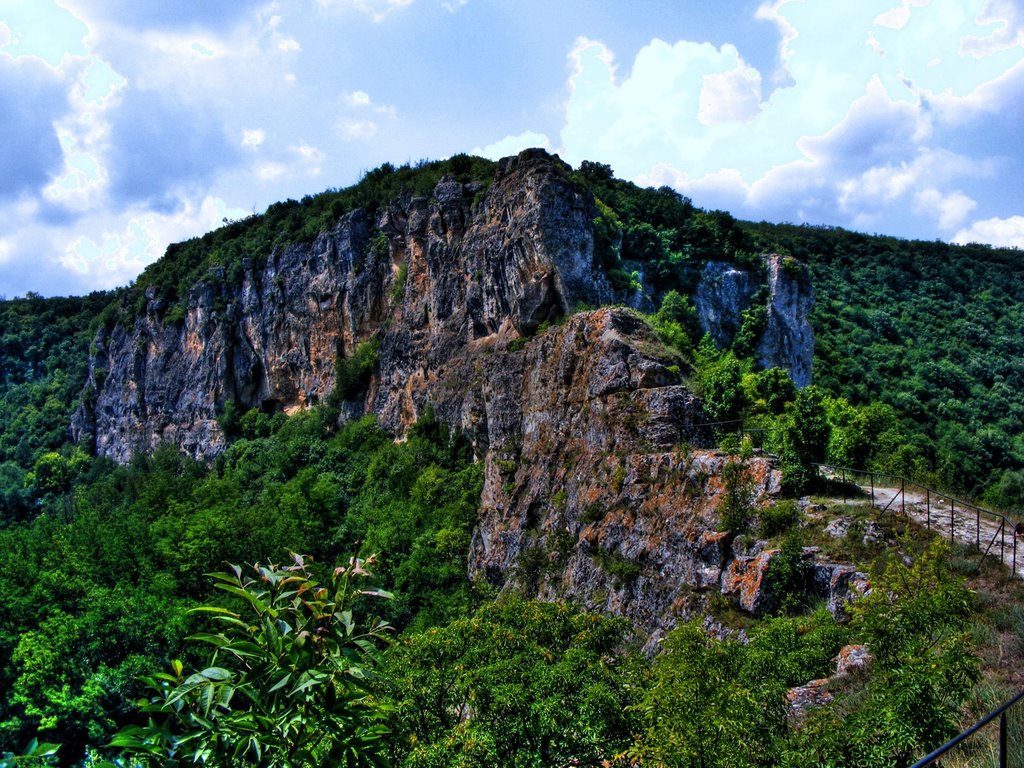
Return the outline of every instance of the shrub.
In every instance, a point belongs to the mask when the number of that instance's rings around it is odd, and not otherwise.
[[[357,595],[390,597],[389,592],[356,588],[356,580],[367,578],[373,559],[351,558],[347,567],[336,568],[325,585],[315,580],[304,557],[296,555],[291,566],[254,566],[255,574],[247,577],[239,567],[213,576],[219,589],[242,600],[241,613],[211,605],[196,610],[211,614],[222,630],[198,635],[193,638],[214,648],[204,669],[186,676],[181,661],[172,662],[170,671],[144,680],[156,694],[142,710],[151,716],[147,725],[124,728],[111,743],[144,765],[166,766],[169,758],[186,765],[231,766],[242,764],[307,766],[383,764],[381,710],[365,689],[371,668],[377,663],[377,645],[384,639],[388,626],[375,621],[367,629],[356,629],[350,604]]]

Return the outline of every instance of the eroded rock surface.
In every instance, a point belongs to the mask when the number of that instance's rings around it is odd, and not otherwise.
[[[599,306],[620,300],[594,262],[595,202],[558,159],[536,149],[502,161],[491,186],[443,178],[430,198],[405,195],[371,218],[362,210],[351,211],[313,241],[276,250],[260,262],[244,261],[237,281],[215,273],[191,288],[177,316],[151,294],[141,316],[102,330],[95,340],[88,404],[74,416],[75,438],[91,440],[97,453],[123,462],[168,440],[199,459],[211,459],[224,448],[218,417],[228,406],[290,412],[324,401],[335,387],[335,363],[372,337],[379,342],[378,361],[368,385],[341,409],[351,418],[370,412],[399,439],[429,406],[442,421],[468,434],[486,471],[481,510],[469,554],[470,576],[546,598],[562,597],[628,617],[654,635],[706,607],[708,595],[722,591],[725,574],[763,575],[768,554],[752,566],[737,559],[728,533],[718,532],[724,455],[716,451],[699,401],[686,384],[687,366],[657,340],[639,314],[623,307],[572,313],[579,304]],[[793,359],[805,353],[806,291],[769,265],[770,323],[796,376],[803,370]],[[757,280],[716,267],[720,282],[697,306],[731,333]],[[748,461],[755,507],[769,503],[779,491],[780,475],[768,457],[756,456]],[[741,587],[745,608],[757,613],[766,603],[758,588]]]

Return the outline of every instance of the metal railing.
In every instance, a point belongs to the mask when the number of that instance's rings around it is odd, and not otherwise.
[[[871,506],[877,507],[884,490],[893,492],[885,506],[880,508],[880,514],[907,514],[908,494],[913,495],[910,504],[924,514],[925,527],[948,535],[951,543],[960,542],[974,547],[981,554],[980,567],[990,555],[1009,568],[1014,577],[1023,577],[1018,568],[1018,529],[1014,522],[1004,515],[912,481],[902,476],[815,463],[821,477],[839,483],[843,490],[845,504],[851,485],[869,494]]]
[[[998,760],[997,765],[1001,768],[1007,768],[1009,753],[1009,730],[1007,713],[1024,698],[1024,690],[1010,700],[965,731],[914,764],[910,768],[922,768],[926,766],[936,764],[939,759],[945,756],[962,743],[991,723],[998,719]],[[1021,764],[1019,759],[1014,761],[1014,767]]]

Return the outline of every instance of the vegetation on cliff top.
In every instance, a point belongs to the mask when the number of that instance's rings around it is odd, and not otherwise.
[[[201,627],[189,610],[200,603],[227,609],[203,575],[231,563],[284,562],[294,550],[307,552],[327,568],[357,548],[384,553],[378,579],[396,594],[379,613],[405,633],[386,654],[371,690],[391,731],[378,742],[389,760],[407,766],[595,764],[604,759],[653,765],[740,764],[721,745],[741,740],[750,765],[849,765],[898,765],[951,732],[978,667],[966,633],[978,630],[972,598],[950,569],[949,553],[916,551],[912,567],[898,560],[877,563],[874,576],[884,588],[843,628],[796,597],[785,605],[799,615],[771,618],[751,629],[749,645],[712,639],[695,623],[679,628],[653,663],[634,652],[623,621],[513,598],[492,603],[492,588],[468,581],[466,560],[482,479],[466,442],[428,414],[399,445],[367,419],[338,428],[328,407],[291,417],[254,412],[231,415],[231,445],[212,467],[198,466],[167,446],[122,468],[67,444],[66,425],[85,378],[90,329],[136,316],[150,295],[164,301],[169,320],[196,280],[234,286],[246,259],[263,259],[275,248],[306,241],[358,206],[373,211],[399,194],[429,194],[443,173],[487,183],[495,169],[488,161],[458,156],[445,162],[373,170],[356,187],[291,201],[171,249],[129,289],[77,299],[28,299],[0,302],[0,577],[0,751],[18,751],[36,735],[62,743],[61,761],[70,765],[125,724],[141,724],[134,702],[146,693],[138,679],[181,658],[189,669],[203,658],[184,638]],[[703,211],[670,189],[644,190],[614,177],[609,167],[585,162],[574,177],[597,196],[596,257],[624,294],[646,285],[662,307],[649,321],[662,338],[690,357],[710,414],[768,429],[793,478],[819,458],[904,472],[1008,506],[1024,503],[1024,289],[1011,251],[876,238],[830,229],[739,223],[726,213]],[[707,259],[723,259],[757,270],[764,249],[782,252],[808,265],[815,288],[816,385],[797,392],[779,370],[759,371],[748,357],[758,317],[726,351],[699,339],[689,296]],[[794,731],[782,715],[786,688],[825,674],[841,641],[864,639],[879,649],[876,672]],[[788,508],[759,521],[768,536],[791,530],[799,518]],[[369,348],[349,368],[336,400],[363,384]],[[356,602],[353,620],[365,622],[375,608]]]

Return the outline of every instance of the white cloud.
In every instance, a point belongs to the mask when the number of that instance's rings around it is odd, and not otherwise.
[[[251,147],[253,148],[261,146],[264,142],[266,137],[265,131],[261,129],[245,129],[243,132],[241,144],[244,147]]]
[[[703,124],[709,126],[731,121],[749,122],[759,111],[762,97],[761,90],[761,74],[738,58],[734,69],[724,72],[717,72],[704,75],[701,89],[697,118]]]
[[[952,231],[963,224],[970,212],[977,207],[977,202],[959,191],[943,193],[933,188],[928,188],[920,191],[914,197],[913,209],[917,212],[935,218],[940,229],[947,232]]]
[[[999,247],[1024,248],[1024,216],[1012,216],[1008,218],[993,218],[974,222],[969,228],[958,231],[952,242],[963,243],[986,243]]]
[[[377,22],[384,20],[389,14],[413,4],[414,0],[316,0],[323,9],[346,11],[356,11],[367,15]]]
[[[310,145],[305,142],[301,142],[290,149],[297,154],[304,160],[311,162],[322,162],[327,156],[319,149]]]
[[[289,151],[298,156],[304,167],[306,175],[311,176],[318,176],[322,171],[322,165],[327,159],[327,155],[319,149],[303,141],[296,145],[291,147]]]
[[[376,123],[369,120],[358,120],[344,119],[338,122],[338,133],[344,141],[367,141],[371,139],[376,135],[378,127]]]
[[[121,221],[119,230],[111,228],[98,233],[80,236],[68,243],[60,260],[63,265],[81,275],[88,275],[92,284],[108,287],[125,284],[132,279],[147,265],[164,254],[167,245],[208,231],[219,226],[224,218],[242,218],[247,212],[237,209],[229,209],[222,199],[208,196],[199,203],[184,200],[181,210],[175,214],[165,215],[149,212],[138,212],[126,215]]]
[[[517,154],[524,149],[537,147],[545,149],[550,152],[554,151],[550,141],[546,135],[530,131],[527,131],[518,135],[506,137],[484,147],[477,147],[470,150],[470,154],[497,160],[504,157]]]
[[[13,253],[13,245],[8,241],[0,239],[0,264],[6,263],[11,257]]]
[[[302,47],[298,41],[293,38],[282,38],[277,41],[277,49],[282,52],[287,53],[300,51]]]
[[[371,105],[370,95],[363,91],[357,90],[346,94],[346,99],[350,105],[357,107],[363,107]]]
[[[1019,46],[1024,46],[1024,10],[1013,0],[988,0],[985,8],[978,18],[979,25],[992,27],[991,33],[987,36],[971,35],[962,38],[960,49],[963,54],[975,57],[984,57]]]
[[[284,175],[287,170],[284,166],[278,163],[266,163],[258,165],[255,171],[257,178],[264,181],[269,181],[277,179]]]
[[[372,99],[369,94],[364,91],[358,90],[344,94],[343,100],[346,105],[357,110],[368,110],[380,115],[392,118],[396,117],[397,111],[393,105],[383,105],[375,103]]]
[[[978,210],[978,201],[961,190],[963,180],[994,175],[1000,160],[986,156],[995,146],[975,145],[968,156],[946,145],[952,124],[1024,100],[1024,51],[985,60],[964,59],[959,50],[963,36],[993,37],[991,29],[1009,29],[991,22],[998,9],[1005,20],[1011,15],[1006,4],[990,3],[981,18],[982,0],[960,3],[896,0],[851,5],[842,15],[822,1],[777,0],[761,6],[756,15],[779,26],[781,43],[775,89],[764,97],[761,73],[742,60],[734,46],[653,40],[638,51],[626,75],[620,75],[613,54],[604,44],[581,38],[572,49],[565,122],[561,134],[564,156],[573,164],[588,158],[611,163],[618,175],[647,184],[669,184],[705,205],[729,207],[741,215],[826,222],[862,228],[919,218],[924,226],[952,231]],[[518,143],[507,137],[508,149]]]

